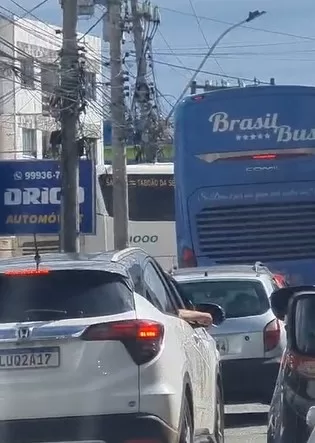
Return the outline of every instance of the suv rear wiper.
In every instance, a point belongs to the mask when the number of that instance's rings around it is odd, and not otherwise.
[[[60,319],[67,318],[68,314],[68,311],[64,310],[44,309],[30,309],[24,311],[27,316],[27,317],[26,321],[39,321],[43,320],[45,321],[52,320],[56,320]]]

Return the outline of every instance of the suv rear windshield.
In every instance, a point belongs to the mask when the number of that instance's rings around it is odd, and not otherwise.
[[[297,301],[295,313],[295,337],[296,345],[299,351],[306,354],[315,355],[315,324],[314,320],[315,306],[315,299],[314,295],[312,295],[301,299]]]
[[[227,318],[237,318],[263,314],[268,310],[270,306],[264,287],[260,282],[249,280],[245,281],[235,280],[214,280],[210,281],[188,282],[179,282],[183,295],[195,304],[211,302],[219,305],[224,309]]]
[[[93,271],[65,270],[67,271],[54,271],[48,274],[28,275],[0,275],[0,323],[27,321],[43,321],[102,316],[126,312],[134,309],[133,294],[121,278],[117,275],[105,272]]]

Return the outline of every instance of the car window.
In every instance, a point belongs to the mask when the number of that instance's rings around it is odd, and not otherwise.
[[[314,355],[315,353],[315,324],[314,320],[315,304],[315,296],[310,296],[298,300],[296,305],[294,322],[295,336],[296,345],[299,351],[303,353]]]
[[[170,292],[172,297],[172,299],[177,309],[187,309],[191,308],[191,302],[189,302],[189,300],[183,298],[180,293],[180,289],[177,282],[169,275],[165,275],[165,278],[169,287]]]
[[[65,270],[67,271],[55,271],[47,274],[33,275],[0,275],[0,322],[43,321],[72,318],[93,317],[98,316],[111,315],[134,310],[134,302],[132,292],[119,276],[111,273],[94,271]]]
[[[179,284],[174,278],[169,275],[165,278],[167,278],[168,282],[171,287],[172,293],[176,299],[180,299],[180,301],[176,303],[178,304],[178,309],[188,309],[188,310],[193,308],[193,304],[192,303],[186,295],[186,293],[181,290],[181,286]]]
[[[127,269],[129,270],[134,286],[134,290],[140,295],[143,295],[143,288],[141,274],[141,268],[140,264],[136,263],[135,263]]]
[[[156,307],[160,310],[164,312],[171,313],[176,313],[176,310],[167,291],[166,287],[161,279],[160,275],[150,261],[145,265],[143,277],[145,289],[145,297]]]
[[[270,307],[267,295],[263,286],[260,282],[251,280],[242,281],[240,280],[213,280],[211,281],[187,282],[179,282],[183,293],[195,304],[211,302],[220,305],[225,311],[227,318],[234,318],[245,317],[255,315],[260,315],[266,312]]]

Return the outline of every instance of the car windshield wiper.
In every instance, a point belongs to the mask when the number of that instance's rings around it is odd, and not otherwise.
[[[43,320],[45,321],[52,320],[56,320],[63,319],[68,317],[68,311],[64,310],[44,309],[30,309],[24,311],[26,315],[27,316],[26,321],[39,321]]]

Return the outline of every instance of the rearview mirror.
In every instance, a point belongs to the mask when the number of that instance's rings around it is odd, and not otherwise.
[[[279,320],[284,321],[287,314],[289,302],[292,297],[297,293],[305,291],[309,291],[314,292],[315,288],[314,286],[297,286],[295,287],[287,287],[281,288],[277,290],[272,293],[270,298],[271,308],[274,314]]]
[[[195,305],[195,310],[202,312],[205,312],[211,314],[213,320],[213,324],[216,326],[220,325],[225,319],[225,313],[222,307],[217,304],[213,303],[201,303],[203,304],[199,304]]]

